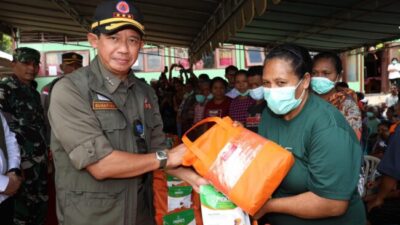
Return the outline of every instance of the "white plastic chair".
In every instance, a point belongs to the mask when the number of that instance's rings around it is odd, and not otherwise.
[[[364,196],[368,195],[368,191],[370,191],[369,187],[368,189],[368,184],[371,182],[375,181],[376,178],[378,174],[377,169],[377,167],[380,161],[380,159],[376,157],[368,155],[365,155],[364,158],[364,186],[365,190],[364,193],[363,197]]]

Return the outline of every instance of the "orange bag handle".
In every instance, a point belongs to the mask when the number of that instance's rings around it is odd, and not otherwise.
[[[189,132],[190,132],[201,125],[211,122],[215,122],[215,123],[220,125],[227,130],[230,130],[232,126],[225,121],[219,117],[208,117],[202,120],[197,123],[187,131],[185,133],[183,137],[186,137]],[[225,116],[224,118],[226,118]]]
[[[186,132],[185,133],[182,138],[183,143],[190,149],[191,149],[191,152],[198,158],[204,162],[208,162],[208,156],[201,151],[187,136],[187,134],[193,130],[201,125],[212,122],[214,122],[219,125],[221,125],[224,129],[228,130],[232,129],[231,128],[230,124],[225,121],[219,117],[209,117],[202,120],[197,123]]]

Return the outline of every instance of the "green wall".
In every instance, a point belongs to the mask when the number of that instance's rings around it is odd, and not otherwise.
[[[88,42],[76,42],[72,43],[64,43],[66,44],[60,43],[22,43],[17,46],[20,47],[29,47],[37,50],[41,52],[41,53],[45,52],[58,51],[68,51],[77,50],[75,51],[82,50],[89,50],[91,59],[93,59],[96,54],[96,51],[90,46]]]
[[[355,91],[362,91],[364,90],[360,90],[360,82],[348,82],[349,88]]]
[[[43,53],[45,52],[58,51],[67,51],[90,50],[90,58],[93,59],[96,54],[96,50],[91,47],[88,42],[75,42],[73,43],[43,43],[21,44],[17,47],[28,47],[33,48]],[[240,69],[245,69],[245,47],[242,45],[235,45],[235,54],[236,66]],[[359,91],[360,89],[360,81],[363,76],[363,71],[360,71],[359,66],[355,66],[346,71],[348,73],[353,73],[357,76],[356,81],[351,82],[351,81],[348,82],[350,87],[354,90]],[[208,74],[212,78],[218,76],[224,77],[224,69],[203,69],[199,70],[196,70],[193,72],[197,75],[204,73]],[[136,75],[140,78],[145,78],[148,83],[152,79],[158,80],[161,71],[156,72],[136,72]],[[164,55],[168,56],[164,58],[164,64],[169,67],[174,61],[174,51],[169,48],[164,48]],[[39,76],[35,79],[38,83],[38,90],[42,90],[40,89],[56,77]],[[357,55],[358,56],[354,56],[346,57],[344,60],[348,61],[348,64],[353,64],[357,62],[354,58],[359,57],[358,62],[362,62],[362,57]],[[179,76],[179,71],[173,71],[173,77]]]
[[[67,51],[90,50],[90,58],[93,59],[97,52],[90,46],[88,42],[75,42],[73,43],[22,43],[17,47],[28,47],[33,48],[41,52],[41,53],[55,51]],[[240,69],[245,69],[245,59],[244,46],[240,45],[235,45],[235,54],[236,66]],[[197,75],[204,73],[208,74],[212,78],[219,76],[224,77],[224,69],[203,69],[199,70],[195,70],[194,73]],[[148,83],[152,79],[158,79],[161,71],[157,72],[136,72],[136,75],[140,78],[145,78]],[[56,77],[39,76],[35,79],[38,83],[38,90],[42,90],[40,89],[48,83]],[[164,55],[171,55],[171,57],[164,57],[164,64],[169,66],[173,63],[174,51],[172,51],[168,48],[164,48]],[[173,71],[173,77],[179,76],[179,71]]]

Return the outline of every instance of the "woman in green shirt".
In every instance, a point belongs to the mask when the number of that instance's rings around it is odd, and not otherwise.
[[[355,134],[341,113],[334,107],[319,97],[310,92],[311,68],[312,64],[310,55],[306,49],[293,45],[282,45],[273,49],[266,57],[263,74],[264,96],[268,106],[263,113],[258,132],[263,136],[279,144],[292,152],[295,157],[295,164],[273,195],[273,198],[266,202],[255,217],[258,218],[265,215],[272,225],[334,225],[364,225],[366,222],[363,204],[357,192],[357,186],[361,162],[361,149]]]

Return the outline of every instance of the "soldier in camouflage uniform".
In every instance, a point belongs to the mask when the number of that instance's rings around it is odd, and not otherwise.
[[[47,211],[47,203],[48,199],[47,192],[47,148],[45,140],[45,129],[43,109],[41,105],[39,92],[36,90],[37,84],[34,80],[39,70],[40,52],[30,48],[19,48],[14,51],[12,66],[14,74],[0,82],[0,108],[3,112],[9,123],[10,128],[16,135],[17,140],[21,150],[21,167],[24,179],[19,191],[15,196],[15,201],[14,224],[19,225],[40,225],[44,224]]]

